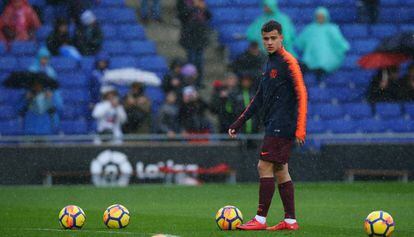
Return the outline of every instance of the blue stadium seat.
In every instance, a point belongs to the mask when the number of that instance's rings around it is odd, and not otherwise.
[[[220,25],[224,23],[237,23],[242,22],[243,18],[242,16],[243,14],[242,9],[236,8],[219,8],[221,9],[216,9],[211,13],[213,14],[212,21],[213,25]]]
[[[218,29],[219,35],[219,39],[222,44],[231,43],[235,40],[236,36],[235,38],[236,35],[244,36],[246,32],[248,25],[244,24],[222,24]]]
[[[125,8],[122,8],[118,9],[109,9],[111,10],[107,11],[108,15],[106,17],[111,19],[106,19],[105,22],[122,23],[126,23],[137,24],[137,20],[135,12],[133,9]]]
[[[62,90],[62,94],[63,100],[64,101],[66,105],[71,104],[77,104],[75,105],[83,104],[89,101],[90,97],[88,93],[88,90],[82,89],[64,89],[66,90]]]
[[[340,7],[342,8],[335,8],[329,9],[331,17],[333,22],[338,23],[351,23],[356,22],[357,18],[357,15],[356,10],[354,7],[350,8],[346,8]],[[333,1],[329,0],[329,2],[336,2],[338,1]],[[348,2],[352,2],[350,1],[345,1]]]
[[[381,120],[373,119],[360,119],[362,120],[358,120],[354,121],[357,123],[357,129],[359,132],[366,133],[381,133],[387,131],[387,123]]]
[[[17,112],[15,106],[9,105],[3,105],[5,106],[0,106],[0,120],[5,120],[14,119],[18,117]]]
[[[89,56],[84,56],[82,59],[81,63],[81,67],[84,72],[84,73],[88,74],[93,70],[95,63],[95,58],[90,56],[88,57]]]
[[[329,103],[332,101],[333,97],[333,95],[331,91],[330,90],[315,88],[309,88],[308,91],[309,96],[308,96],[310,101],[313,102],[325,103]]]
[[[126,6],[124,0],[100,0],[99,7],[109,8],[114,7],[121,7]]]
[[[354,121],[349,121],[341,119],[337,119],[339,120],[329,120],[324,122],[327,129],[328,130],[333,133],[354,133],[356,128],[356,125]]]
[[[74,120],[78,119],[82,117],[82,112],[80,107],[71,105],[73,106],[65,106],[62,112],[61,113],[61,119],[64,120]]]
[[[2,55],[6,53],[6,45],[2,42],[0,42],[0,55]]]
[[[360,56],[358,55],[347,55],[344,61],[344,63],[342,67],[344,69],[350,70],[351,69],[355,69],[359,67],[357,64],[358,59],[359,61]]]
[[[351,49],[352,49],[354,53],[361,55],[369,53],[374,51],[375,47],[376,49],[379,43],[379,40],[373,39],[366,39],[364,40],[356,40],[352,41],[351,45]]]
[[[7,105],[14,105],[18,103],[22,99],[25,92],[24,90],[15,90],[5,89],[2,87],[0,87],[0,104]]]
[[[400,31],[413,31],[414,29],[414,24],[404,24],[400,25]]]
[[[308,73],[304,75],[304,80],[307,88],[315,87],[319,85],[318,84],[315,74],[311,73]]]
[[[53,31],[53,27],[50,25],[44,25],[36,31],[36,38],[40,41],[42,42],[45,41],[49,34]]]
[[[372,110],[370,106],[368,104],[364,103],[352,103],[348,104],[345,104],[344,107],[345,113],[353,119],[360,119],[371,118],[372,116]]]
[[[137,60],[135,57],[129,56],[119,56],[117,57],[113,57],[111,60],[110,67],[113,68],[121,68],[132,67],[136,67],[137,65]]]
[[[0,66],[0,71],[6,72],[15,71],[19,70],[18,64],[16,59],[15,57],[7,56],[2,56],[4,57],[0,57],[0,62],[1,68]]]
[[[382,119],[389,119],[396,118],[401,116],[401,106],[400,104],[390,103],[377,103],[375,106],[376,115],[380,117]]]
[[[258,17],[263,14],[263,9],[258,7],[254,7],[256,8],[245,8],[243,12],[243,22],[247,23],[251,23]]]
[[[231,6],[232,2],[228,0],[206,0],[207,5],[211,8],[221,8],[229,6]]]
[[[118,36],[120,39],[127,40],[145,40],[146,38],[144,28],[136,24],[132,24],[134,25],[122,25],[118,27]]]
[[[395,6],[399,6],[405,1],[397,0],[389,0],[381,2],[381,5],[385,7]]]
[[[254,7],[261,6],[259,5],[263,2],[260,0],[231,0],[232,6],[246,7]]]
[[[311,4],[315,1],[311,0],[297,0],[289,2],[289,6],[290,5],[297,7],[313,7],[313,4]]]
[[[343,33],[345,38],[350,39],[363,39],[368,37],[368,32],[367,27],[366,25],[356,24],[346,24],[341,26],[341,29]]]
[[[414,119],[414,104],[412,103],[408,104],[405,104],[404,106],[404,110],[407,115],[412,119]]]
[[[37,50],[37,46],[35,42],[29,41],[14,41],[11,46],[11,53],[17,56],[29,55],[31,56],[35,55]]]
[[[53,67],[58,71],[66,71],[73,70],[73,71],[77,70],[78,65],[76,61],[72,59],[64,57],[52,57],[51,62],[52,67]]]
[[[73,88],[74,89],[78,89],[87,87],[88,83],[88,79],[85,75],[84,73],[78,72],[74,72],[70,73],[61,73],[59,76],[59,83],[62,88],[66,88],[69,89]]]
[[[88,130],[87,128],[88,128],[86,121],[83,119],[80,119],[76,120],[65,120],[61,121],[60,126],[64,134],[74,134],[72,135],[79,134],[86,134]]]
[[[390,24],[380,24],[376,25],[373,25],[372,28],[372,32],[373,36],[378,38],[379,39],[394,35],[398,31],[398,27],[396,25]],[[397,13],[396,15],[398,15]]]
[[[286,8],[282,11],[292,18],[293,21],[298,23],[307,24],[313,21],[314,19],[314,13],[315,9],[313,8],[296,8],[288,7],[290,8]]]
[[[158,110],[163,102],[164,102],[165,97],[162,89],[159,87],[158,87],[149,86],[145,88],[145,94],[152,102],[152,111],[155,115],[158,111]]]
[[[109,54],[112,55],[125,55],[129,51],[128,46],[124,41],[118,40],[116,41],[105,41],[103,44],[103,50]]]
[[[234,41],[234,42],[229,44],[230,58],[232,61],[236,59],[239,55],[246,51],[249,45],[249,43],[250,42],[242,40],[244,41]]]
[[[151,41],[133,41],[129,43],[128,47],[128,51],[134,55],[139,56],[157,55],[155,54],[157,53],[155,43]]]
[[[359,89],[353,89],[345,88],[341,88],[339,89],[335,89],[332,93],[334,98],[338,100],[341,103],[348,102],[352,102],[361,101],[363,97],[362,93],[364,92]]]
[[[307,133],[309,134],[320,133],[324,133],[326,130],[325,126],[325,122],[324,121],[316,120],[309,120],[307,123]]]
[[[35,61],[35,57],[29,57],[25,56],[27,57],[19,57],[18,60],[18,65],[21,70],[24,70],[29,68]]]
[[[352,78],[343,76],[342,74],[332,73],[334,74],[329,75],[327,79],[323,81],[325,82],[327,87],[330,88],[344,88],[349,87],[350,83]]]
[[[138,64],[139,68],[150,71],[155,72],[167,72],[168,70],[167,62],[166,62],[165,58],[164,58],[160,56],[146,56],[148,57],[143,57],[138,60]]]
[[[344,112],[342,107],[337,105],[327,104],[320,104],[312,106],[312,111],[316,114],[318,114],[321,119],[324,120],[330,120],[339,119],[344,117]]]
[[[40,7],[42,7],[46,5],[46,1],[44,0],[29,0],[30,5]]]
[[[413,132],[414,130],[414,124],[412,120],[398,119],[394,119],[396,120],[390,120],[386,122],[387,124],[388,130],[399,133],[409,132]]]
[[[106,40],[114,40],[118,38],[117,29],[118,28],[114,25],[110,24],[104,24],[102,27],[102,29],[104,36]]]
[[[21,120],[17,119],[13,119],[15,120],[0,121],[0,134],[3,135],[19,135],[23,134],[23,128]]]

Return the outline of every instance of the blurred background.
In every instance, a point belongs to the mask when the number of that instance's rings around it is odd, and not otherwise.
[[[248,121],[237,139],[229,139],[226,134],[228,127],[246,107],[255,93],[267,56],[261,44],[260,26],[272,18],[282,23],[285,48],[299,59],[309,95],[307,137],[306,147],[293,151],[291,162],[294,180],[309,181],[400,180],[406,182],[414,177],[414,63],[414,1],[410,0],[294,0],[126,0],[8,0],[0,2],[0,161],[0,184],[65,184],[92,183],[99,186],[116,185],[126,186],[130,183],[173,183],[195,185],[205,182],[255,182],[257,175],[255,170],[262,134],[259,113]]]

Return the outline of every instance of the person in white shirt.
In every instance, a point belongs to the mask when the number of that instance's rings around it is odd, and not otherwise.
[[[122,143],[122,138],[123,134],[122,132],[121,125],[127,121],[127,116],[118,96],[118,93],[114,87],[110,86],[107,86],[102,88],[101,92],[102,96],[102,101],[96,104],[93,110],[92,115],[97,121],[97,132],[101,135],[113,135],[112,139],[112,143],[117,144]],[[95,142],[99,144],[101,143],[100,137]]]

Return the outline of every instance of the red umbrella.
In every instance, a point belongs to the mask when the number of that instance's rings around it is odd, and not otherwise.
[[[375,52],[365,55],[359,59],[358,63],[362,68],[367,69],[379,69],[386,68],[392,66],[396,66],[401,64],[409,60],[411,57],[407,55],[401,53],[379,52]]]

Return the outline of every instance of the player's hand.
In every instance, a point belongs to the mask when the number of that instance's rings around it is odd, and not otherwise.
[[[235,129],[230,129],[229,128],[228,133],[231,138],[235,138],[237,133]]]
[[[305,144],[305,140],[300,138],[296,138],[295,141],[298,146],[303,146]]]

